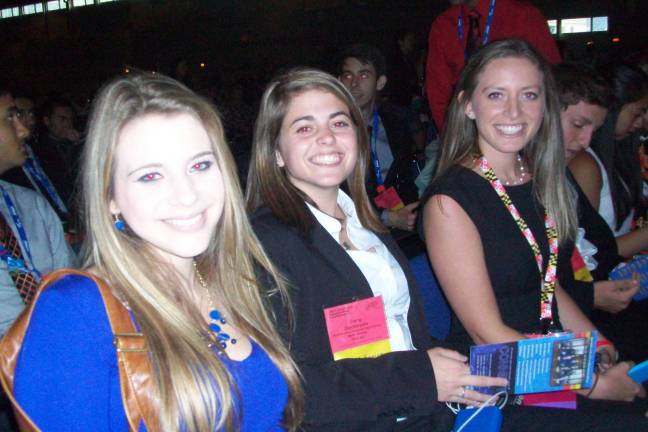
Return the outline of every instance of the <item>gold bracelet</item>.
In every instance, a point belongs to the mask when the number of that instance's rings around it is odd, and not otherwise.
[[[589,398],[592,394],[599,380],[599,373],[595,373],[594,381],[589,391],[585,396],[585,397]]]

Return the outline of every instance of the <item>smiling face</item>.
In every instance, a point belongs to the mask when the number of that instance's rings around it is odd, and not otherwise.
[[[643,116],[648,106],[648,94],[644,96],[644,97],[637,101],[623,105],[620,110],[615,127],[615,135],[617,140],[621,140],[625,138],[638,128],[642,126],[643,120]]]
[[[120,133],[116,149],[113,182],[113,197],[109,204],[111,213],[120,214],[130,229],[138,236],[149,243],[165,259],[174,264],[191,259],[205,251],[213,236],[224,206],[224,191],[222,175],[217,165],[211,142],[204,128],[198,120],[189,114],[164,115],[150,114],[127,123]]]
[[[277,156],[277,163],[284,168],[290,182],[316,202],[336,195],[340,184],[346,180],[355,167],[358,151],[356,131],[347,105],[331,93],[315,89],[305,91],[294,96],[291,100],[281,126]]]
[[[478,84],[471,98],[466,104],[465,113],[468,117],[475,120],[478,131],[478,144],[482,152],[487,158],[495,153],[503,154],[507,153],[516,154],[532,140],[541,125],[544,113],[544,91],[542,83],[542,75],[538,68],[527,59],[514,57],[507,57],[491,61],[478,77]]]
[[[593,133],[602,125],[607,114],[607,108],[601,106],[580,101],[578,104],[570,105],[561,112],[561,121],[565,151],[566,160],[569,161],[580,151],[589,147]]]

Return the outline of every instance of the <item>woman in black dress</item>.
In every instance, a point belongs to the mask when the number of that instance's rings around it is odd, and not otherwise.
[[[570,262],[577,222],[565,175],[565,158],[560,128],[559,105],[551,72],[540,56],[525,41],[505,40],[490,44],[472,57],[459,79],[449,112],[443,140],[443,148],[436,177],[426,194],[424,210],[424,226],[428,250],[435,272],[453,310],[453,322],[448,340],[457,350],[466,351],[470,344],[496,343],[523,339],[527,334],[561,330],[588,331],[596,329],[568,293],[573,279]],[[626,363],[614,364],[615,353],[610,345],[602,345],[599,350],[607,360],[603,365],[607,370],[596,378],[597,385],[582,393],[591,398],[631,401],[643,390],[625,375],[630,365]]]

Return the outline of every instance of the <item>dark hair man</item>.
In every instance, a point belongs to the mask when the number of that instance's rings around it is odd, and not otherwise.
[[[56,214],[43,197],[34,191],[0,180],[0,252],[0,336],[4,333],[24,307],[32,299],[41,276],[61,267],[74,267],[75,258],[65,239],[61,223]],[[0,174],[12,168],[20,166],[25,162],[26,156],[22,142],[29,136],[29,131],[22,123],[19,112],[10,93],[0,89]]]
[[[340,80],[351,93],[362,112],[369,131],[372,159],[372,169],[369,176],[368,191],[370,199],[374,200],[384,189],[394,187],[405,206],[398,208],[381,208],[381,219],[388,227],[411,232],[415,222],[418,203],[417,191],[411,169],[411,162],[414,149],[414,142],[409,128],[407,115],[405,111],[391,104],[381,101],[380,94],[387,82],[386,61],[382,53],[372,45],[361,43],[353,45],[342,51],[338,65],[338,75]],[[408,236],[404,233],[393,232],[397,239]]]

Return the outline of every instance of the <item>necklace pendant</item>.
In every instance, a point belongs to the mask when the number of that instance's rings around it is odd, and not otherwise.
[[[210,309],[208,315],[211,320],[209,324],[209,329],[213,332],[216,337],[216,340],[224,351],[227,347],[227,343],[236,344],[238,339],[233,338],[227,333],[223,331],[221,325],[227,324],[227,322],[223,315],[215,308],[209,290],[205,281],[198,269],[196,262],[194,260],[193,264],[195,273],[199,283],[206,292]],[[208,342],[208,346],[213,349],[215,345],[212,341]],[[217,353],[222,356],[222,350]]]
[[[213,309],[209,312],[209,316],[212,320],[209,325],[210,330],[214,333],[218,342],[224,351],[227,347],[227,343],[236,344],[238,339],[233,338],[227,333],[222,330],[221,324],[225,324],[228,322],[226,320],[218,310]]]

